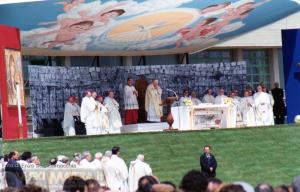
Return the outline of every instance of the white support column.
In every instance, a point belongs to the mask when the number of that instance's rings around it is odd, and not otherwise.
[[[270,52],[270,82],[272,87],[274,83],[275,82],[279,82],[280,84],[280,71],[278,49],[276,48],[271,48],[269,54]]]
[[[122,58],[123,66],[132,66],[133,64],[133,60],[131,56],[125,56],[123,57]]]
[[[67,56],[66,56],[64,60],[64,63],[66,67],[71,67],[71,57]]]

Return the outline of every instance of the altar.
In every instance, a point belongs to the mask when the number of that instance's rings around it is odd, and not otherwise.
[[[236,128],[236,111],[235,107],[223,104],[220,105],[216,104],[201,104],[196,106],[179,106],[171,108],[171,112],[174,119],[173,128],[180,130],[197,130],[215,128]]]

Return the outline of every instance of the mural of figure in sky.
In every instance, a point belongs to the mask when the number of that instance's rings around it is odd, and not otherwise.
[[[6,5],[5,11],[10,9],[15,13],[8,17],[4,13],[0,12],[0,23],[18,26],[21,30],[22,46],[26,48],[43,48],[64,51],[117,51],[122,52],[162,50],[172,51],[183,48],[186,51],[197,49],[202,49],[232,37],[245,33],[249,31],[273,22],[295,12],[299,11],[300,5],[299,0],[216,0],[212,1],[208,0],[123,0],[67,0],[63,1],[57,0],[47,1]],[[33,19],[30,15],[43,14],[43,17],[37,17]],[[268,14],[271,12],[275,14]]]

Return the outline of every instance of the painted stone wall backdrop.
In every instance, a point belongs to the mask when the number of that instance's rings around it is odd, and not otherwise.
[[[122,94],[123,96],[123,88],[126,83],[128,77],[132,77],[135,80],[139,78],[139,75],[145,75],[149,83],[155,78],[159,79],[160,84],[163,89],[163,97],[170,96],[173,94],[165,90],[167,88],[175,90],[181,96],[183,88],[189,88],[190,91],[195,90],[200,98],[203,96],[207,87],[212,87],[216,94],[217,88],[222,87],[228,92],[233,88],[238,89],[241,94],[247,82],[246,77],[246,62],[233,62],[231,63],[195,64],[181,65],[135,66],[103,67],[72,67],[68,68],[64,67],[40,66],[32,65],[28,66],[31,103],[32,103],[32,111],[34,128],[39,127],[42,119],[62,119],[63,115],[66,98],[72,95],[77,96],[81,99],[84,91],[88,89],[95,90],[98,94],[105,95],[106,91],[111,89],[115,91],[117,101],[119,101],[122,109],[123,103]]]

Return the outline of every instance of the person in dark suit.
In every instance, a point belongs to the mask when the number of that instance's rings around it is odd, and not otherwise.
[[[217,162],[213,154],[211,154],[211,146],[207,145],[206,147],[205,145],[203,149],[203,153],[200,157],[200,161],[201,171],[205,173],[206,173],[207,177],[211,178],[216,176]]]
[[[14,152],[10,152],[8,162],[5,167],[5,172],[6,172],[5,176],[8,187],[16,188],[20,188],[26,185],[25,175],[24,174],[22,169],[20,165],[17,161],[19,158],[19,153],[16,151],[12,151]]]
[[[285,105],[284,100],[284,94],[283,89],[279,88],[279,83],[277,82],[274,83],[274,88],[271,90],[273,98],[274,98],[274,102],[273,111],[275,118],[275,124],[284,124],[284,121],[286,113]]]

